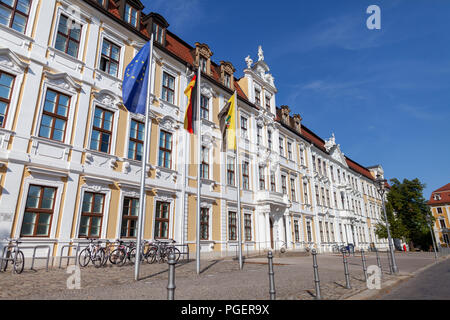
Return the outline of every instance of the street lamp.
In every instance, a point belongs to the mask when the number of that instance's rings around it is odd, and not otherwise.
[[[393,243],[391,236],[389,224],[387,215],[386,211],[385,200],[385,196],[384,198],[386,191],[385,184],[388,180],[383,179],[379,173],[377,176],[376,182],[377,190],[381,197],[385,220],[386,220],[386,225],[388,237],[389,247],[392,264],[392,269],[393,273],[398,273],[398,268],[396,264],[395,256],[394,252]]]
[[[432,240],[435,256],[436,261],[438,259],[437,254],[436,244],[434,234],[432,230],[431,223],[431,219],[429,215],[427,215],[426,218],[430,231],[432,239]]]

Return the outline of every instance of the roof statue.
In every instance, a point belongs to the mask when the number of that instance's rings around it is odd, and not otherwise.
[[[259,57],[258,61],[264,61],[264,53],[262,49],[262,48],[261,44],[258,49],[258,57]]]
[[[247,68],[250,69],[252,67],[253,61],[250,56],[250,55],[245,58],[246,65],[247,63]]]

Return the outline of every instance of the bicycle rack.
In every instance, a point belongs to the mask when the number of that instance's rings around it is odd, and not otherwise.
[[[10,261],[14,261],[14,258],[6,258],[6,253],[9,248],[13,248],[17,246],[16,245],[12,245],[10,244],[3,247],[2,257],[1,255],[0,259],[0,272],[3,272],[4,264],[5,262]]]
[[[78,261],[78,256],[80,249],[80,244],[75,245],[75,244],[71,245],[66,245],[62,246],[60,252],[59,269],[61,269],[62,260],[65,258],[66,260],[67,258],[67,266],[68,268],[71,259],[75,259],[75,265],[77,265]],[[75,256],[71,256],[67,255],[68,256],[63,256],[63,252],[65,248],[68,248],[67,254],[69,254],[70,248],[76,248]]]
[[[182,251],[180,249],[180,254],[184,256],[187,256],[187,260],[189,261],[190,254],[189,251],[189,246],[186,244],[182,245],[175,245],[175,247],[180,248],[182,248],[180,247],[187,249]]]
[[[30,270],[34,270],[33,267],[34,267],[34,263],[36,259],[46,259],[46,270],[48,273],[49,269],[49,262],[50,258],[51,246],[49,245],[39,245],[41,246],[29,247],[27,248],[29,249],[33,249],[32,263],[31,266]],[[39,249],[47,249],[47,257],[36,257],[36,251]],[[23,247],[19,247],[19,249],[25,248]]]

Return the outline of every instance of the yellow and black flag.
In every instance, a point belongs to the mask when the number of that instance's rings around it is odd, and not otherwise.
[[[220,125],[223,139],[223,144],[222,151],[225,152],[228,150],[236,150],[236,144],[237,146],[236,139],[236,92],[230,99],[222,110],[218,116],[220,121]]]
[[[191,134],[196,134],[195,123],[197,119],[197,91],[198,93],[197,77],[195,74],[193,78],[186,89],[184,93],[188,98],[188,104],[185,115],[184,128]]]

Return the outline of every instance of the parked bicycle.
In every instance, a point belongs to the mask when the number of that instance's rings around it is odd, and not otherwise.
[[[0,270],[6,271],[8,266],[8,262],[12,263],[14,273],[18,274],[22,273],[25,265],[25,260],[23,252],[19,248],[19,244],[22,243],[17,240],[19,239],[8,239],[9,242],[8,247],[6,250],[6,254],[2,257]]]
[[[119,244],[117,249],[114,250],[109,258],[109,260],[111,263],[120,267],[124,265],[128,261],[132,262],[130,263],[135,263],[136,253],[136,246],[134,242],[129,243],[131,244],[126,245],[125,246],[124,241],[118,240]]]
[[[146,259],[147,263],[152,264],[156,262],[163,263],[167,262],[169,257],[172,252],[175,256],[175,261],[178,262],[180,258],[181,254],[180,250],[177,248],[175,246],[176,241],[172,240],[169,242],[156,240],[152,243],[151,243],[148,249],[144,254],[144,258]]]
[[[93,244],[96,239],[87,239],[90,241],[88,247],[82,250],[79,255],[79,263],[81,267],[87,267],[90,262],[92,262],[95,267],[99,268],[103,266],[105,261],[105,252],[101,245],[101,241],[97,241],[97,244]]]

